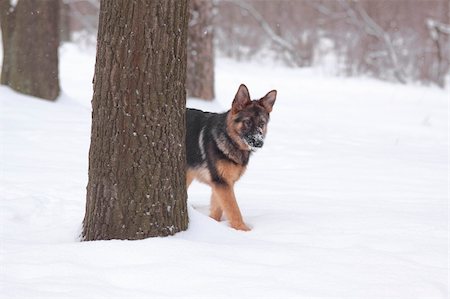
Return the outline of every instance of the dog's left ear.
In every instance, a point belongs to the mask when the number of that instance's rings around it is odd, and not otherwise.
[[[271,112],[276,99],[277,91],[275,90],[271,90],[273,91],[268,92],[264,97],[259,100],[260,104],[264,107],[267,112],[269,113]]]

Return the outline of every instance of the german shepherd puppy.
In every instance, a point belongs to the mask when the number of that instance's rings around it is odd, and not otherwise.
[[[249,231],[250,229],[244,222],[236,200],[233,188],[234,184],[245,172],[251,153],[263,146],[270,114],[276,99],[277,90],[272,90],[259,100],[251,100],[247,87],[241,84],[235,96],[230,110],[221,114],[192,109],[187,109],[186,114],[187,131],[186,135],[187,173],[186,178],[188,187],[194,179],[207,184],[212,188],[210,211],[210,217],[219,222],[224,212],[232,227],[238,230]]]

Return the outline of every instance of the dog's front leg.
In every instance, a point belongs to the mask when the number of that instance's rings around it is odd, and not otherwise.
[[[217,197],[214,192],[213,192],[211,196],[210,209],[210,217],[216,220],[216,221],[220,221],[223,213],[223,211],[218,198]]]
[[[235,229],[245,231],[250,231],[250,229],[243,221],[242,216],[237,203],[234,193],[233,187],[231,186],[213,185],[212,190],[213,194],[213,198],[217,201],[220,206],[225,213],[230,223],[230,226]]]

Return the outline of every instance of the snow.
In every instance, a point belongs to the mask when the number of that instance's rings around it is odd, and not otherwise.
[[[264,147],[252,156],[248,170],[235,189],[244,219],[252,228],[252,232],[240,232],[229,228],[225,220],[219,223],[208,218],[209,188],[194,182],[189,191],[189,229],[172,237],[130,241],[79,242],[78,237],[84,213],[90,134],[90,105],[95,55],[69,44],[61,48],[61,82],[63,93],[55,104],[19,94],[0,85],[0,156],[1,298],[332,298],[448,298],[448,90],[427,87],[398,85],[365,78],[350,79],[328,76],[315,69],[295,69],[218,59],[216,69],[216,102],[189,100],[188,106],[220,112],[228,108],[239,85],[245,82],[254,98],[262,97],[272,89],[278,89],[278,97],[273,110]]]
[[[18,0],[10,0],[12,1],[7,0],[9,1],[11,6],[13,7],[11,8],[15,8],[17,4]]]

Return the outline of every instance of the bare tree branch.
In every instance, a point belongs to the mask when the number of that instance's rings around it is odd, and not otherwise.
[[[438,36],[437,32],[438,33],[442,33],[448,35],[450,35],[450,24],[445,24],[436,20],[429,18],[426,21],[427,28],[431,31],[435,31],[435,33],[430,35],[433,37],[431,38],[436,39]]]
[[[356,6],[356,11],[350,6],[346,0],[340,0],[339,2],[346,10],[352,22],[358,26],[360,26],[370,35],[375,37],[379,40],[383,42],[388,54],[388,56],[392,63],[394,71],[394,75],[398,81],[402,83],[406,83],[405,79],[406,76],[403,70],[399,64],[398,56],[394,48],[393,43],[388,33],[384,31],[382,27],[377,24],[358,3],[355,2]]]
[[[440,34],[450,35],[450,25],[449,25],[430,18],[426,20],[426,25],[429,31],[431,39],[432,39],[434,44],[436,48],[436,67],[433,68],[433,74],[437,83],[440,87],[444,87],[445,84],[444,79],[444,75],[446,67],[445,66],[446,62],[443,55],[445,48],[441,45],[442,41],[439,37]]]
[[[324,5],[321,4],[315,1],[306,1],[305,4],[313,8],[317,11],[323,15],[327,17],[326,21],[329,22],[340,20],[341,20],[347,17],[347,13],[343,12],[337,12],[333,10],[330,9]]]
[[[288,54],[288,59],[295,65],[300,66],[302,65],[301,58],[298,54],[296,50],[294,45],[287,40],[283,38],[274,31],[269,24],[264,18],[254,7],[247,3],[242,1],[236,0],[224,0],[232,3],[240,8],[245,10],[260,26],[262,30],[266,33],[271,40],[273,42],[277,45]]]

